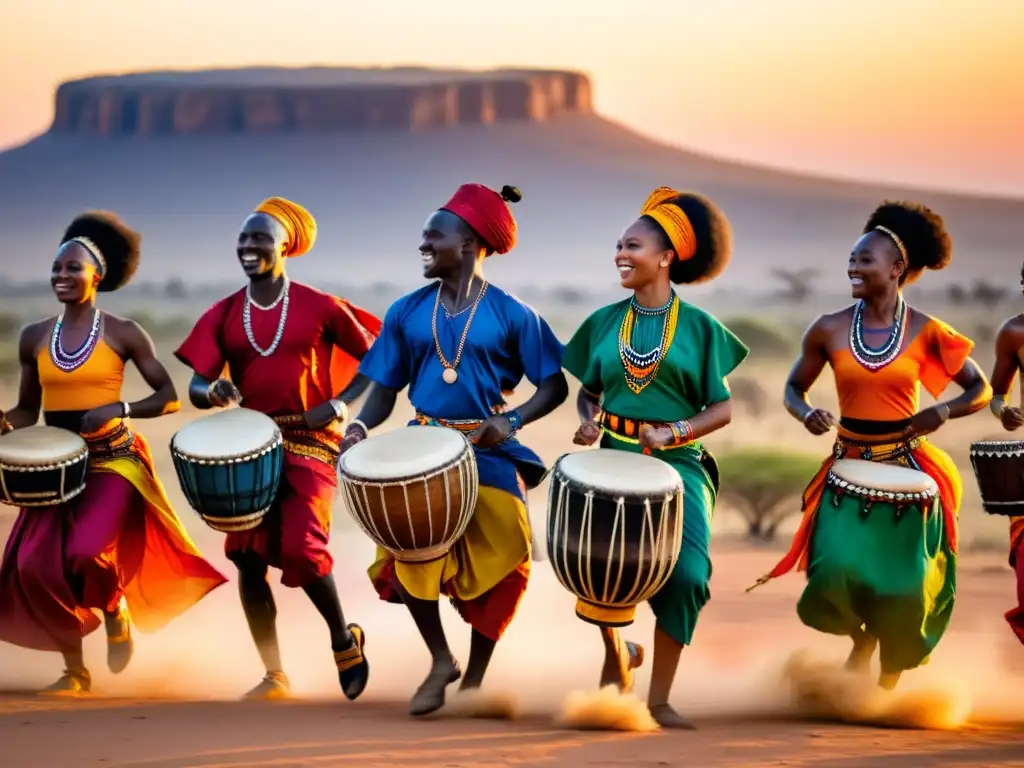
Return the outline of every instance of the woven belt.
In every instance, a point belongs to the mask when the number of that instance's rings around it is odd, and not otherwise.
[[[480,427],[483,422],[482,420],[455,420],[443,419],[429,416],[418,411],[415,415],[415,419],[418,424],[422,426],[439,426],[454,429],[463,433],[469,433],[473,432]]]
[[[638,443],[641,427],[646,425],[656,428],[671,428],[668,422],[638,420],[602,411],[599,418],[598,423],[602,429],[617,438],[622,439],[627,442]]]
[[[877,462],[896,463],[905,466],[911,466],[911,453],[920,447],[922,438],[916,438],[878,443],[870,443],[837,436],[833,450],[833,455],[837,459],[851,458]]]
[[[134,441],[134,436],[126,422],[121,420],[111,429],[101,434],[93,435],[81,435],[87,444],[90,459],[111,459],[131,455]]]
[[[295,455],[315,459],[334,466],[340,454],[340,444],[342,437],[338,432],[329,427],[318,430],[312,430],[307,426],[304,415],[285,415],[272,417],[281,429],[284,450]]]

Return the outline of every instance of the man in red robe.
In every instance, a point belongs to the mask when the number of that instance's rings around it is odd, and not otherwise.
[[[240,598],[253,636],[268,674],[246,697],[250,698],[282,698],[289,694],[289,682],[282,669],[276,631],[276,607],[267,576],[268,567],[280,568],[284,587],[302,587],[328,625],[341,687],[348,698],[355,700],[365,688],[369,671],[363,652],[365,633],[357,624],[346,624],[332,573],[333,559],[327,549],[332,506],[337,484],[335,469],[346,405],[363,391],[369,382],[357,375],[358,364],[381,330],[379,318],[343,300],[289,280],[285,272],[286,260],[308,253],[316,238],[316,221],[302,206],[282,198],[268,198],[245,220],[238,238],[237,255],[250,284],[213,305],[200,319],[175,355],[195,372],[189,389],[190,401],[198,408],[223,407],[235,402],[273,417],[284,434],[285,460],[280,489],[273,508],[255,530],[227,534],[225,552],[238,569]]]

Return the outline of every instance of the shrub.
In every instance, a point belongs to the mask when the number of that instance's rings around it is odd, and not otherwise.
[[[749,537],[756,539],[769,540],[773,539],[781,522],[800,512],[801,505],[800,498],[804,489],[821,467],[822,457],[810,454],[793,452],[771,447],[741,448],[730,452],[718,459],[721,478],[721,498],[732,503],[747,522]]]

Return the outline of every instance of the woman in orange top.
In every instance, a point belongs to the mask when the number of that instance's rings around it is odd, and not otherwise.
[[[1024,413],[1021,408],[1010,406],[1006,403],[1006,396],[1010,392],[1015,377],[1024,367],[1024,315],[1019,314],[1003,323],[996,337],[996,358],[991,379],[994,394],[991,404],[992,411],[1007,431],[1015,431],[1024,425]],[[1024,516],[1010,517],[1009,546],[1009,561],[1016,574],[1018,605],[1007,612],[1005,617],[1015,635],[1024,645]],[[1021,286],[1024,291],[1024,269],[1021,275]]]
[[[807,571],[808,583],[796,609],[803,623],[822,632],[851,636],[854,645],[846,667],[865,671],[877,646],[883,671],[878,684],[891,690],[903,672],[925,663],[948,625],[954,604],[957,542],[957,516],[963,485],[952,459],[925,439],[948,419],[964,417],[985,407],[992,394],[987,380],[969,355],[974,343],[944,323],[907,306],[902,289],[927,269],[943,269],[951,259],[951,242],[940,217],[920,204],[885,202],[871,215],[848,261],[848,273],[855,305],[818,318],[805,333],[802,351],[789,376],[784,397],[788,411],[816,436],[838,427],[834,450],[803,494],[803,519],[789,553],[759,584],[786,573],[796,566]],[[829,468],[840,457],[898,464],[925,472],[937,482],[940,499],[936,512],[925,518],[879,514],[817,514]],[[839,397],[840,419],[808,402],[807,393],[828,363],[832,367]],[[958,397],[918,411],[921,385],[937,399],[952,380],[965,391]],[[871,548],[851,553],[849,541],[871,541]]]
[[[80,433],[90,447],[86,490],[66,505],[21,510],[10,535],[0,567],[0,640],[29,648],[63,653],[66,673],[44,692],[69,696],[90,692],[92,679],[84,664],[81,639],[99,626],[102,612],[108,641],[108,665],[115,674],[126,668],[133,652],[132,624],[147,632],[159,628],[227,580],[199,554],[175,514],[156,475],[147,442],[130,428],[129,417],[152,418],[177,411],[180,407],[170,375],[156,357],[152,340],[136,323],[101,312],[95,307],[96,293],[114,291],[128,282],[138,265],[140,237],[112,214],[94,211],[77,217],[66,230],[52,268],[51,285],[63,308],[61,315],[25,327],[20,338],[21,377],[18,406],[0,416],[0,432],[35,425],[42,409],[46,424]],[[125,363],[132,360],[154,393],[134,404],[121,400]]]

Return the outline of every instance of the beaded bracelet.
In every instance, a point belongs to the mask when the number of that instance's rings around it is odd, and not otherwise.
[[[693,441],[693,429],[688,420],[673,422],[668,424],[673,434],[674,440],[670,447],[679,447],[688,444]]]

